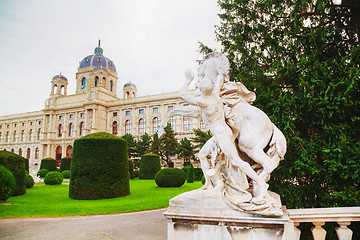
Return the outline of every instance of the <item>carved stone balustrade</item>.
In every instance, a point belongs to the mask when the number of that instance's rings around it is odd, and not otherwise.
[[[352,230],[347,227],[354,221],[360,221],[360,207],[341,207],[337,208],[318,208],[296,209],[288,209],[288,212],[290,220],[288,224],[285,228],[286,240],[299,240],[301,232],[299,228],[296,228],[303,222],[311,222],[315,226],[311,229],[314,240],[325,240],[326,230],[322,226],[327,222],[335,222],[339,224],[339,227],[336,228],[336,232],[339,240],[352,240]]]

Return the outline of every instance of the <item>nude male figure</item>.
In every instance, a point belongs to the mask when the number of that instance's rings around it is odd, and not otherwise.
[[[265,194],[266,196],[268,184],[260,177],[256,173],[249,164],[241,159],[238,153],[235,142],[236,137],[233,133],[230,127],[226,124],[225,119],[224,108],[222,99],[220,97],[220,91],[223,84],[226,73],[219,69],[218,64],[215,58],[211,57],[203,61],[203,62],[199,69],[198,87],[201,93],[195,96],[188,93],[188,89],[190,84],[194,78],[193,74],[189,70],[185,73],[186,77],[186,81],[180,91],[180,97],[185,101],[200,108],[202,115],[208,123],[211,132],[216,139],[220,148],[225,156],[230,159],[232,165],[237,167],[255,182],[259,188],[259,195],[254,197],[252,201],[259,204],[263,203]]]

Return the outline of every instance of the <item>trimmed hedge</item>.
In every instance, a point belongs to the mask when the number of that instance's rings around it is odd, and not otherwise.
[[[26,182],[26,188],[32,188],[34,185],[34,180],[32,176],[31,175],[27,175]]]
[[[125,140],[108,133],[102,132],[90,134],[74,141],[74,146],[71,167],[71,174],[69,190],[69,197],[73,199],[85,200],[86,199],[105,199],[128,195],[130,192],[129,178],[128,155],[127,143]]]
[[[49,174],[49,170],[45,169],[41,169],[37,172],[37,176],[42,177],[42,178],[46,176],[47,174],[48,172]]]
[[[62,172],[66,170],[70,170],[71,164],[71,157],[65,157],[61,159],[60,166],[60,172]]]
[[[130,159],[128,159],[129,172],[130,178],[130,179],[134,179],[135,178],[133,165],[133,161]]]
[[[140,165],[139,179],[154,179],[157,172],[161,169],[160,160],[160,156],[156,154],[150,153],[148,153],[141,156]]]
[[[63,179],[63,177],[61,173],[56,171],[52,171],[50,172],[45,176],[44,183],[47,185],[60,185],[62,183]]]
[[[164,168],[166,169],[162,169],[156,174],[155,179],[156,184],[160,187],[179,187],[183,185],[185,183],[186,179],[186,174],[183,170],[176,168]]]
[[[11,197],[15,190],[16,185],[14,176],[13,175],[10,171],[3,166],[0,166],[0,200],[4,200],[5,201],[9,198]]]
[[[14,196],[22,195],[26,193],[26,180],[25,159],[23,157],[14,153],[6,151],[7,150],[4,150],[0,151],[0,165],[2,165],[6,168],[11,171],[15,179],[16,185],[13,195]]]
[[[191,162],[190,164],[187,175],[187,182],[189,183],[193,183],[194,181],[195,176],[194,172],[194,168]]]
[[[134,177],[139,177],[140,170],[134,170]]]
[[[71,175],[71,170],[66,170],[61,173],[63,176],[63,178],[68,179],[70,179]]]
[[[40,170],[42,169],[46,169],[50,171],[50,172],[53,171],[57,171],[57,166],[58,162],[55,159],[51,158],[45,158],[41,160]]]
[[[203,174],[202,168],[194,168],[195,179],[193,180],[197,181],[201,181]]]

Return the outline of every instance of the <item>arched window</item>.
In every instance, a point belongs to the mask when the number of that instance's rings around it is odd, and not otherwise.
[[[202,120],[200,122],[200,129],[206,129],[207,128],[207,124]]]
[[[39,128],[37,132],[37,140],[40,140],[41,138],[41,128]]]
[[[183,117],[183,129],[184,131],[188,131],[191,130],[191,118],[189,117]]]
[[[25,138],[25,132],[26,131],[22,130],[21,135],[21,142],[24,142]]]
[[[95,78],[95,87],[99,86],[98,85],[98,81],[99,79],[97,75]]]
[[[0,144],[2,141],[2,132],[0,132]]]
[[[35,159],[38,159],[39,157],[39,148],[36,148],[35,151]]]
[[[33,129],[30,129],[29,134],[29,141],[33,141]]]
[[[61,124],[59,124],[58,131],[58,137],[62,137],[63,129],[63,125]]]
[[[156,133],[158,130],[159,125],[159,121],[158,117],[155,117],[153,120],[153,125],[152,123],[153,127],[153,133]]]
[[[170,122],[171,129],[174,131],[176,131],[176,121],[175,117],[171,117],[168,122],[169,124]]]
[[[110,90],[112,93],[113,89],[113,81],[111,79],[110,84]]]
[[[106,78],[104,76],[102,80],[103,82],[103,87],[107,88],[106,87]]]
[[[30,155],[31,151],[30,148],[27,148],[26,158],[30,159]]]
[[[5,137],[5,141],[6,143],[9,142],[9,132],[7,132]]]
[[[85,126],[84,122],[82,122],[80,123],[79,132],[79,136],[82,136],[84,131],[84,126]]]
[[[14,149],[11,149],[11,152],[14,153]]]
[[[58,162],[58,166],[60,166],[60,162],[62,157],[62,150],[61,146],[58,146],[56,149],[56,159]]]
[[[126,120],[125,123],[125,134],[131,134],[131,124],[130,120]]]
[[[72,155],[73,147],[70,145],[69,145],[66,150],[66,157],[71,157]]]
[[[19,148],[19,155],[22,156],[22,150],[23,149]]]
[[[57,85],[54,85],[53,93],[56,94],[57,92]]]
[[[69,126],[69,131],[68,136],[71,137],[73,133],[73,123],[70,123]]]
[[[65,92],[65,88],[62,84],[61,89],[61,93],[63,96]]]
[[[145,132],[145,120],[142,118],[141,118],[138,123],[138,134],[144,134]]]
[[[81,89],[85,89],[86,85],[86,79],[84,76],[81,83]]]
[[[118,133],[118,126],[117,121],[114,121],[112,125],[112,134],[117,135]]]
[[[17,131],[14,131],[13,138],[13,142],[17,142]]]

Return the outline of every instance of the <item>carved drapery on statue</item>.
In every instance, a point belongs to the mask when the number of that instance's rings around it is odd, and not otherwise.
[[[180,91],[180,97],[191,105],[172,111],[163,122],[159,132],[167,123],[168,118],[176,115],[200,118],[208,124],[213,137],[205,144],[198,154],[206,181],[205,185],[199,191],[219,191],[224,201],[234,209],[264,216],[282,216],[281,203],[278,195],[269,191],[266,182],[270,179],[270,175],[284,157],[286,150],[286,141],[284,136],[263,111],[251,105],[256,97],[255,93],[250,91],[241,82],[229,82],[229,63],[227,58],[221,53],[214,52],[205,56],[199,68],[198,78],[195,84],[196,88],[193,94],[189,92],[188,88],[194,77],[190,70],[186,72],[187,81]],[[268,145],[268,149],[265,154],[264,150]]]

